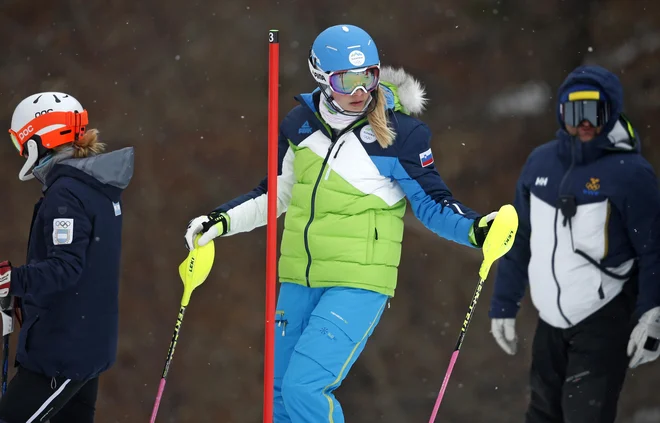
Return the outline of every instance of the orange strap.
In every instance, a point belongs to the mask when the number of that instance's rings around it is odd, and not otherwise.
[[[41,135],[42,145],[49,149],[77,140],[84,135],[88,122],[88,114],[86,109],[79,113],[58,111],[46,113],[32,120],[17,132],[10,129],[9,132],[16,137],[21,146],[30,138],[31,134],[35,133],[42,129],[52,125],[66,125],[63,128]]]

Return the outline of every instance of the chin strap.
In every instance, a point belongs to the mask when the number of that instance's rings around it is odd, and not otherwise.
[[[39,158],[37,142],[30,138],[25,145],[27,149],[25,153],[27,156],[25,164],[19,172],[19,179],[22,181],[26,181],[30,180],[34,178],[32,171],[36,164]]]
[[[373,93],[369,97],[369,99],[365,105],[362,111],[358,112],[352,112],[344,110],[334,99],[332,96],[332,92],[329,86],[325,86],[319,83],[319,87],[329,106],[336,112],[346,116],[355,117],[362,116],[368,113],[370,107],[374,101],[374,97]]]

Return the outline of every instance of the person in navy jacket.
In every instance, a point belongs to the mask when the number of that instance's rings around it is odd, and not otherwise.
[[[133,174],[133,148],[127,148],[104,154],[105,145],[98,141],[98,130],[87,129],[88,113],[74,97],[63,93],[47,92],[29,96],[18,105],[13,114],[10,135],[19,153],[27,159],[19,175],[20,180],[37,179],[43,186],[43,196],[36,205],[31,226],[26,265],[13,267],[7,260],[0,263],[0,294],[6,309],[20,304],[22,322],[16,354],[17,370],[0,402],[0,422],[93,422],[99,375],[115,363],[118,339],[118,306],[122,221],[121,193],[127,186]]]
[[[531,400],[526,417],[526,423],[564,422],[603,423],[615,421],[618,400],[627,369],[655,360],[660,354],[660,198],[655,171],[641,155],[639,136],[623,113],[623,89],[617,76],[599,66],[580,66],[570,73],[559,89],[557,115],[560,127],[554,140],[535,149],[530,155],[519,178],[514,203],[521,220],[514,247],[499,263],[490,310],[493,335],[503,350],[512,355],[517,351],[515,318],[527,285],[539,318],[532,347]]]

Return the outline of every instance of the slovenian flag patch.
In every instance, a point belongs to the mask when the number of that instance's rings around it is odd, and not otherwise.
[[[419,154],[421,165],[422,167],[426,167],[431,165],[435,162],[434,161],[431,149],[430,148],[424,152]]]

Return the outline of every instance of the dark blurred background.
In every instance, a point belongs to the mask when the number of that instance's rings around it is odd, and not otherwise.
[[[305,61],[315,35],[331,24],[350,23],[364,27],[375,39],[384,64],[402,66],[425,84],[431,102],[423,117],[435,134],[432,142],[437,166],[458,199],[483,213],[513,200],[514,184],[524,160],[534,147],[553,138],[556,128],[555,91],[568,72],[582,63],[598,63],[618,74],[625,87],[625,109],[642,138],[643,153],[658,171],[660,166],[660,2],[649,0],[444,0],[440,1],[164,0],[2,0],[0,7],[0,120],[7,129],[17,102],[34,92],[56,90],[75,95],[89,111],[92,122],[112,149],[136,146],[135,176],[124,196],[124,242],[121,290],[121,335],[117,365],[103,376],[98,407],[98,422],[145,422],[150,413],[183,290],[176,268],[184,258],[183,234],[190,219],[254,187],[266,172],[266,157],[268,29],[281,30],[280,118],[294,105],[293,95],[315,88]],[[337,394],[349,422],[427,422],[477,279],[480,254],[440,239],[420,225],[408,210],[399,288],[368,347]],[[185,320],[159,415],[159,422],[260,422],[262,414],[265,228],[216,242],[217,259],[209,280],[195,292]],[[527,298],[517,321],[522,348],[516,357],[507,357],[492,340],[487,312],[493,277],[491,272],[439,413],[438,422],[522,422],[528,398],[527,372],[536,313]],[[1,212],[0,258],[23,264],[32,208],[41,191],[37,183],[21,183],[16,176],[23,163],[8,139],[0,145],[0,176],[5,182]],[[660,423],[660,361],[630,372],[620,403],[620,423]]]

